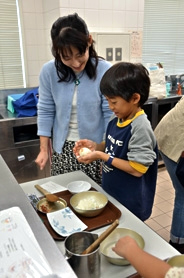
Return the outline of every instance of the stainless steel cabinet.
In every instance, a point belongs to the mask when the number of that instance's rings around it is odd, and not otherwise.
[[[47,165],[45,169],[41,171],[39,169],[35,162],[35,158],[36,158],[39,152],[39,144],[25,147],[20,147],[12,149],[0,151],[0,153],[11,171],[18,182],[21,183],[34,180],[37,179],[48,177],[49,175],[50,170],[49,169],[49,165]]]
[[[49,177],[50,175],[50,166],[48,162],[44,170],[40,171],[39,167],[36,165],[35,160],[39,152],[39,139],[37,136],[37,130],[36,117],[32,117],[28,118],[24,118],[0,119],[0,153],[7,164],[9,168],[18,182],[21,183],[42,178]]]

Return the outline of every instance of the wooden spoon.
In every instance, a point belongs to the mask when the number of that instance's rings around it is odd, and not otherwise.
[[[59,197],[53,194],[52,194],[40,186],[41,185],[36,184],[35,187],[37,189],[42,193],[44,194],[48,202],[55,202],[59,200]]]
[[[109,228],[102,233],[90,246],[81,253],[82,255],[87,254],[88,254],[94,251],[105,238],[119,225],[119,221],[120,220],[116,219]]]

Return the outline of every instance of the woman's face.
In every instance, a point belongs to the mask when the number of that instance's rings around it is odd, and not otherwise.
[[[66,49],[65,55],[60,54],[61,61],[67,66],[71,68],[75,73],[78,73],[84,70],[87,62],[89,58],[89,47],[87,47],[86,52],[82,54],[79,53],[78,49],[72,46],[70,47],[71,51],[71,54],[70,51]]]

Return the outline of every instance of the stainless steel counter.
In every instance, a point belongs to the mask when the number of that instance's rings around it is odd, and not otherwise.
[[[35,211],[31,205],[27,197],[22,189],[17,182],[7,166],[0,155],[0,211],[8,208],[17,206],[21,209],[29,224],[43,252],[54,274],[56,274],[62,278],[76,278],[75,274],[66,261],[53,240]]]
[[[37,135],[37,117],[27,117],[17,118],[16,115],[8,111],[5,104],[0,104],[0,153],[16,179],[20,183],[40,178],[44,178],[50,176],[50,165],[48,162],[44,170],[45,171],[40,171],[39,167],[36,165],[35,160],[40,150],[40,141]]]
[[[120,221],[119,227],[129,228],[134,230],[143,236],[145,243],[145,250],[161,259],[165,259],[174,256],[180,253],[177,251],[163,239],[140,220],[122,205],[112,197],[103,191],[104,190],[100,187],[92,180],[81,171],[74,172],[56,176],[25,183],[20,184],[25,193],[36,193],[37,196],[42,196],[34,187],[35,183],[41,185],[49,181],[52,181],[65,187],[66,187],[69,182],[76,180],[84,180],[90,182],[93,187],[107,195],[109,200],[117,207],[121,210],[122,214]],[[102,255],[101,260],[101,278],[109,278],[107,277],[119,278],[128,277],[136,272],[132,266],[119,266],[113,265],[106,261]],[[64,246],[63,241],[55,241],[56,244],[60,250],[63,255],[64,253]],[[104,227],[94,231],[95,233],[100,234],[108,227]]]
[[[9,120],[16,119],[17,117],[17,115],[16,114],[11,112],[7,110],[7,106],[5,105],[0,105],[0,120]]]

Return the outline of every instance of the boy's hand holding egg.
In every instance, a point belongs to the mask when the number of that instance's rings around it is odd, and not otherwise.
[[[81,157],[86,155],[92,151],[88,148],[84,147],[79,150],[79,154]]]

